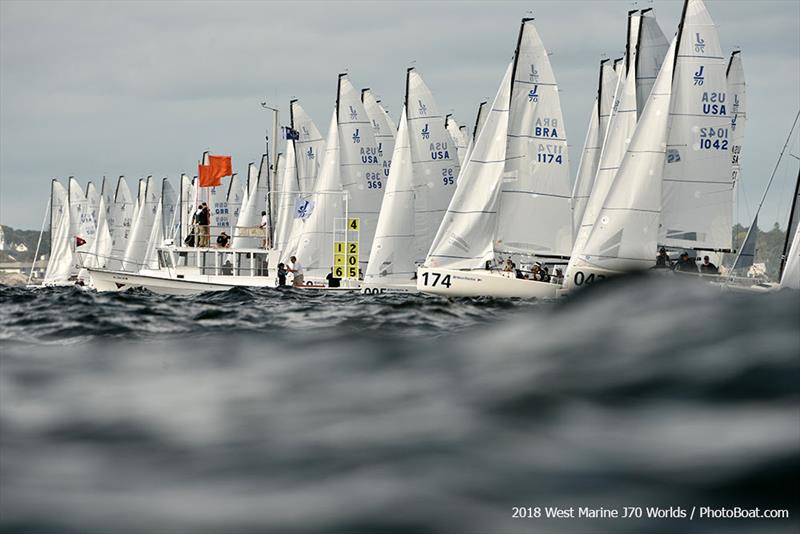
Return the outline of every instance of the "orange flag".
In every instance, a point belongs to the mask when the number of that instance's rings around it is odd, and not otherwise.
[[[198,164],[198,178],[200,187],[211,187],[220,185],[219,179],[216,180],[216,184],[212,176],[211,169],[211,165],[206,165]]]
[[[231,156],[209,156],[209,165],[211,168],[211,178],[216,181],[215,185],[217,186],[221,185],[220,178],[232,175],[232,160]]]

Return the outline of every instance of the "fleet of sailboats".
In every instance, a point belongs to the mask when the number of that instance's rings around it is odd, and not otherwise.
[[[658,248],[708,254],[718,263],[722,253],[734,254],[731,230],[739,180],[746,119],[746,85],[741,53],[724,54],[715,24],[702,0],[685,0],[676,35],[669,43],[650,8],[628,12],[624,57],[600,61],[596,91],[574,181],[570,177],[570,157],[555,69],[532,18],[522,19],[513,56],[492,102],[480,103],[472,132],[444,113],[416,67],[407,70],[403,105],[396,124],[371,89],[357,90],[346,73],[338,75],[335,104],[326,138],[296,99],[290,100],[284,152],[263,155],[259,166],[251,162],[243,179],[233,172],[219,187],[203,188],[197,178],[182,174],[178,187],[150,176],[130,185],[124,176],[83,190],[75,178],[52,182],[49,207],[51,247],[44,285],[72,284],[77,279],[101,291],[141,286],[157,291],[183,294],[241,286],[276,286],[276,267],[294,255],[303,263],[305,288],[335,288],[372,294],[416,291],[448,296],[553,297],[604,278],[653,268]],[[779,286],[800,286],[800,242],[796,215],[790,219]],[[203,201],[210,207],[211,227],[232,237],[228,248],[204,242],[196,232],[195,211]],[[746,238],[733,265],[734,272],[753,263],[755,234]]]

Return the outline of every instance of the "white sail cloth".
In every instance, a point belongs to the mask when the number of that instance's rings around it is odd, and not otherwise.
[[[591,231],[582,254],[571,258],[567,274],[567,287],[578,286],[591,281],[590,277],[596,274],[605,275],[650,268],[654,263],[654,253],[656,249],[661,206],[661,184],[669,126],[669,113],[672,90],[673,62],[670,58],[674,55],[676,40],[672,45],[643,111],[642,115],[625,153],[615,180],[599,211],[598,218]]]
[[[546,50],[532,20],[524,20],[521,27],[512,82],[511,101],[506,139],[506,162],[500,196],[494,246],[495,254],[553,255],[569,256],[572,246],[571,190],[567,141],[557,84]]]
[[[70,231],[70,212],[67,191],[61,183],[54,179],[51,184],[50,213],[50,225],[51,245],[49,257],[43,280],[43,285],[56,285],[67,281],[72,274],[74,268],[72,238]]]
[[[361,94],[362,102],[368,117],[372,125],[378,149],[378,155],[381,160],[382,171],[384,179],[388,179],[392,155],[394,150],[395,138],[395,133],[397,128],[384,108],[369,89],[363,89]]]
[[[661,244],[673,247],[723,249],[731,248],[733,188],[731,176],[730,151],[732,140],[730,129],[729,103],[727,97],[726,60],[723,56],[716,28],[702,0],[688,0],[685,6],[674,76],[674,91],[670,113],[671,125],[664,175],[662,226],[659,240]]]
[[[425,262],[425,267],[445,267],[457,269],[472,269],[481,268],[494,257],[492,244],[495,226],[497,202],[500,191],[506,155],[506,136],[508,125],[512,65],[509,64],[485,122],[478,135],[471,153],[459,176],[456,190],[434,240]]]
[[[401,114],[388,182],[378,222],[375,236],[364,280],[364,284],[409,284],[416,271],[415,258],[413,253],[415,242],[414,176],[406,110],[404,106]]]

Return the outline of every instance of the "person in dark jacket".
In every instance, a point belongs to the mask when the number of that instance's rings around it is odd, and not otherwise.
[[[690,258],[687,252],[683,252],[680,256],[678,261],[676,265],[676,270],[680,272],[697,273],[698,271],[697,267],[695,263],[695,258]]]
[[[340,278],[334,276],[334,270],[332,266],[330,273],[326,276],[326,280],[328,281],[328,287],[340,287]]]
[[[661,247],[658,254],[656,258],[656,263],[655,268],[668,268],[670,265],[670,259],[664,247]]]
[[[278,287],[282,287],[286,286],[286,277],[288,273],[286,269],[285,264],[281,262],[277,266]]]
[[[718,267],[709,261],[709,256],[704,256],[703,261],[700,267],[701,274],[710,275],[718,275],[719,271]]]

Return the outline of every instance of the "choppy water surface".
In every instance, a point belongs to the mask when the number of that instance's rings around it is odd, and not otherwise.
[[[99,295],[74,289],[0,290],[0,530],[28,532],[510,532],[796,532],[800,523],[800,297],[791,291],[770,295],[721,294],[706,286],[682,286],[646,278],[614,283],[560,303],[396,297],[239,290],[190,298],[162,297],[143,292]],[[700,506],[789,509],[789,520],[512,519],[512,507]]]

